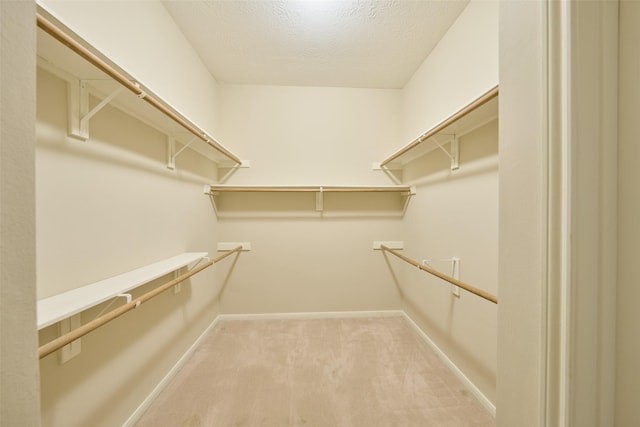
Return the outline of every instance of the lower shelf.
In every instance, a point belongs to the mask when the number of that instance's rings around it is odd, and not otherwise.
[[[74,315],[126,292],[181,268],[200,261],[208,256],[208,252],[195,252],[191,253],[184,253],[140,268],[129,272],[90,284],[56,295],[46,298],[37,301],[37,324],[39,330]]]

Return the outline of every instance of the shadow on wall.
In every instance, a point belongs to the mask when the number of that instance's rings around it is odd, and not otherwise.
[[[459,169],[452,171],[450,158],[442,150],[438,148],[417,158],[406,165],[403,172],[403,181],[417,184],[433,184],[439,182],[456,179],[465,179],[479,174],[496,171],[498,167],[498,120],[494,120],[459,139]],[[449,144],[445,144],[444,148],[449,150]]]
[[[470,369],[480,375],[487,381],[495,385],[495,373],[490,366],[486,365],[470,348],[457,340],[453,333],[453,322],[455,318],[456,301],[454,296],[450,294],[448,284],[436,284],[443,287],[449,295],[449,304],[447,308],[442,307],[442,311],[446,311],[446,325],[437,322],[432,315],[411,298],[410,293],[405,292],[401,280],[396,272],[397,268],[406,268],[405,265],[395,266],[389,259],[388,255],[384,253],[385,260],[395,284],[402,296],[404,311],[437,346],[442,346],[441,350],[448,355],[456,355],[450,360],[457,364],[456,360],[463,360],[466,369]],[[435,285],[427,280],[429,276],[425,273],[425,286]],[[436,288],[432,289],[437,292]]]
[[[400,296],[403,300],[405,299],[405,295],[402,288],[401,283],[401,282],[396,274],[396,273],[391,264],[389,256],[386,251],[380,251],[382,254],[393,282],[395,286],[398,291]]]
[[[66,82],[39,68],[37,76],[37,145],[38,149],[54,150],[65,154],[101,162],[109,162],[116,165],[166,176],[176,177],[182,180],[200,183],[208,183],[217,180],[217,165],[212,161],[188,148],[176,160],[176,170],[167,169],[168,151],[167,136],[113,106],[107,105],[92,118],[89,125],[89,139],[85,142],[67,135],[67,95]],[[96,97],[90,97],[91,108],[99,102]],[[181,148],[180,143],[176,143],[176,151]]]
[[[353,218],[398,218],[403,216],[406,203],[406,196],[389,193],[333,193],[324,195],[322,209],[317,209],[316,193],[312,192],[298,193],[259,193],[241,192],[239,193],[227,193],[210,196],[212,204],[218,218],[249,219],[304,219],[315,218],[319,219],[340,218],[344,219]]]
[[[447,353],[454,354],[459,358],[465,360],[465,364],[472,367],[473,371],[478,372],[485,378],[490,379],[495,383],[495,373],[487,366],[479,361],[475,354],[451,337],[450,333],[445,331],[433,322],[428,314],[410,299],[404,299],[405,312],[425,333],[437,345],[443,338],[446,339],[448,349]],[[449,310],[453,310],[453,305],[451,305]]]
[[[224,293],[228,285],[231,280],[232,274],[240,257],[241,253],[240,251],[234,255],[230,265],[225,275],[221,282],[220,288],[217,294],[218,301]]]
[[[101,402],[76,425],[102,425],[101,420],[110,419],[118,409],[127,417],[143,402],[123,398],[136,393],[144,398],[152,391],[140,385],[148,382],[149,372],[165,372],[173,366],[197,337],[183,337],[186,331],[193,330],[195,325],[201,324],[208,325],[212,322],[210,304],[205,302],[197,312],[189,313],[185,311],[186,303],[194,297],[192,280],[188,279],[182,283],[180,294],[169,290],[142,305],[83,337],[81,354],[63,365],[59,364],[56,352],[40,360],[41,381],[43,385],[41,399],[43,427],[59,425],[56,411],[64,407],[64,402],[72,394],[91,389],[91,402]],[[132,291],[133,299],[171,280],[173,275],[167,275]],[[96,317],[108,306],[107,302],[83,312],[83,323]],[[57,326],[53,325],[40,331],[41,344],[55,338]],[[217,300],[233,271],[240,254],[236,254],[227,274],[225,282],[211,298]],[[120,369],[112,373],[118,361],[129,358],[132,362],[129,371],[124,372]],[[160,348],[145,346],[145,340],[158,341],[152,337],[159,334],[164,337]],[[101,377],[107,382],[118,384],[116,391],[105,384],[102,388],[97,377]],[[176,354],[170,365],[166,366],[166,354]],[[201,287],[208,283],[199,283]],[[110,378],[119,378],[113,382]]]
[[[82,351],[78,356],[64,364],[59,364],[57,352],[50,355],[40,361],[40,366],[42,389],[42,416],[43,426],[57,425],[55,409],[60,407],[59,403],[65,400],[67,396],[85,387],[92,377],[109,368],[110,364],[115,360],[127,357],[126,353],[131,349],[157,326],[163,324],[173,318],[191,295],[191,280],[182,283],[182,292],[174,295],[169,291],[93,331],[82,338]],[[107,411],[111,405],[117,408],[116,402],[106,403],[127,395],[126,391],[132,389],[136,383],[143,379],[143,370],[135,370],[136,374],[123,383],[112,399],[100,394],[109,388],[93,388],[94,401],[106,402],[99,407]],[[133,299],[158,286],[171,280],[172,276],[168,275],[135,289],[131,293]],[[107,311],[110,302],[106,302],[82,312],[83,324],[87,323],[100,315],[103,310]],[[40,331],[41,344],[50,341],[56,337],[57,325],[53,325]],[[145,366],[152,369],[159,361],[159,357],[152,356],[139,349],[141,356],[150,358],[145,359]],[[98,413],[87,417],[82,425],[100,425],[91,420],[102,418]],[[123,304],[125,299],[119,298],[117,304],[112,305],[110,309],[114,309]],[[122,376],[126,376],[127,372],[118,372]],[[166,342],[164,346],[169,347],[171,342]]]

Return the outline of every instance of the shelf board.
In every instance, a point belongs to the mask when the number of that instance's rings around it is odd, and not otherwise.
[[[90,46],[78,36],[44,13],[39,19],[50,20],[50,25],[74,41],[123,77],[126,83],[137,85],[146,96],[142,97],[128,90],[123,90],[109,103],[118,109],[167,135],[173,135],[181,145],[189,144],[189,148],[223,167],[238,166],[237,156],[205,132],[174,108],[141,84],[110,60]],[[69,82],[82,82],[88,93],[102,100],[123,85],[105,72],[89,62],[73,50],[62,43],[46,31],[39,27],[37,31],[37,46],[38,66]]]
[[[198,262],[208,256],[208,252],[195,252],[191,253],[185,253],[148,265],[132,271],[74,289],[46,298],[37,301],[37,322],[39,330],[110,299],[193,263]]]
[[[385,167],[389,169],[401,169],[408,163],[430,152],[439,148],[438,142],[441,146],[450,143],[454,135],[459,138],[492,121],[498,119],[498,98],[499,90],[497,86],[488,91],[472,102],[393,153],[380,163],[381,167]],[[434,139],[438,140],[437,144]]]
[[[211,197],[217,218],[232,217],[270,217],[293,216],[297,217],[322,216],[393,216],[404,215],[411,195],[415,194],[415,188],[408,186],[397,185],[391,186],[334,186],[278,186],[268,185],[252,186],[214,185],[205,187],[205,193]]]
[[[412,191],[412,187],[408,186],[271,186],[267,185],[259,186],[242,186],[220,185],[214,185],[209,187],[209,193],[216,193],[267,192],[275,193],[280,192],[302,193],[307,192],[311,192],[315,193],[322,192],[327,193],[336,192],[368,193],[385,192],[407,193]]]

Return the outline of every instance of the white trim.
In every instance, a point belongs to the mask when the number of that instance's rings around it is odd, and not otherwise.
[[[551,131],[548,146],[552,155],[549,170],[549,194],[560,207],[549,211],[549,270],[548,283],[549,307],[547,320],[546,389],[546,424],[562,426],[576,425],[585,426],[612,425],[615,417],[615,377],[617,204],[617,101],[618,3],[613,2],[571,2],[553,3],[549,36],[551,53],[549,93],[550,100],[549,121]]]
[[[160,394],[168,385],[175,376],[183,367],[203,342],[206,337],[217,325],[221,317],[219,314],[212,322],[188,349],[151,392],[142,402],[131,415],[122,425],[124,427],[133,427]]]
[[[401,310],[383,310],[379,311],[358,311],[336,312],[304,312],[282,313],[241,314],[222,314],[217,317],[221,320],[262,320],[299,319],[313,319],[336,318],[356,318],[379,317],[402,317],[405,313]]]
[[[438,356],[443,362],[475,397],[479,402],[492,416],[494,419],[496,416],[496,407],[480,390],[456,365],[414,321],[409,316],[406,312],[402,312],[403,317],[407,322]]]

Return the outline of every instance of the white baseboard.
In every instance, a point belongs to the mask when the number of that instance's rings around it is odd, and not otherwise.
[[[223,314],[217,317],[221,320],[251,320],[274,319],[312,319],[335,318],[356,318],[379,317],[402,317],[405,313],[401,310],[382,310],[378,311],[358,311],[336,312],[304,312],[282,313],[247,314]]]
[[[180,358],[165,376],[124,423],[122,427],[133,427],[155,400],[187,362],[193,354],[198,348],[209,333],[218,323],[220,319],[220,314],[213,321]]]
[[[133,427],[153,402],[189,359],[212,329],[221,321],[228,320],[296,319],[348,318],[387,317],[403,317],[409,324],[463,383],[466,387],[495,419],[496,413],[495,406],[462,372],[446,355],[403,310],[381,310],[379,311],[318,312],[282,313],[248,314],[220,314],[214,320],[189,348],[133,413],[124,423],[122,427]]]
[[[496,407],[480,390],[455,364],[431,339],[403,310],[402,314],[405,319],[418,334],[431,348],[445,364],[459,379],[463,384],[476,398],[485,409],[495,418],[496,416]]]

